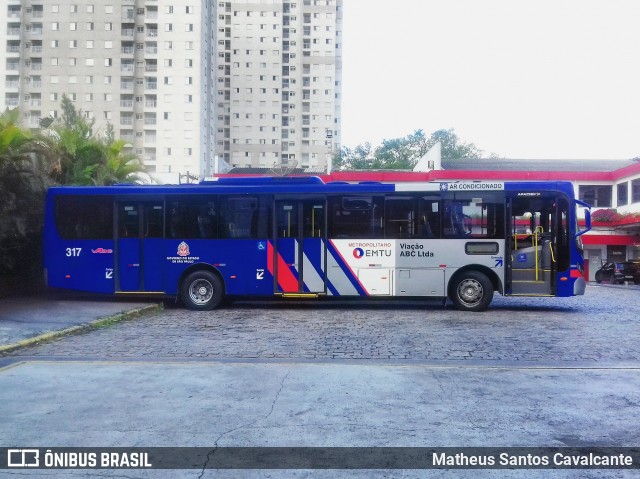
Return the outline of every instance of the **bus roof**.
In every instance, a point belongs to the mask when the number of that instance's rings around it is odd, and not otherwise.
[[[573,197],[573,186],[570,182],[560,181],[541,182],[477,181],[411,182],[389,183],[366,181],[354,183],[338,181],[325,183],[320,177],[243,177],[219,178],[214,181],[205,181],[198,184],[168,185],[151,185],[119,184],[111,186],[62,186],[49,188],[49,193],[54,195],[63,194],[86,195],[154,195],[177,194],[188,195],[221,193],[226,194],[340,194],[351,193],[356,194],[396,192],[470,192],[493,191],[521,191],[525,192],[546,191],[559,191]]]

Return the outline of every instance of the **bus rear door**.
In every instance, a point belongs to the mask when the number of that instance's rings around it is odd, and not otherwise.
[[[325,214],[326,208],[324,199],[312,200],[276,200],[275,205],[276,209],[274,231],[274,243],[273,262],[275,271],[274,278],[275,293],[281,293],[285,295],[298,296],[324,294],[326,290],[326,227]]]
[[[163,251],[164,223],[164,207],[162,201],[118,201],[116,209],[116,245],[115,278],[116,292],[155,292],[160,293],[164,291],[162,266],[164,262],[160,260]]]

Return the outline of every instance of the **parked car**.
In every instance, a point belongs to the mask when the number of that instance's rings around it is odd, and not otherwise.
[[[640,263],[634,262],[606,262],[595,272],[595,278],[597,283],[606,282],[613,284],[622,284],[626,282],[633,282],[636,284],[640,284]]]

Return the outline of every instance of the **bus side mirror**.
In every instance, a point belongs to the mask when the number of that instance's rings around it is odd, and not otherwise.
[[[576,203],[581,206],[584,206],[585,208],[584,212],[585,216],[585,227],[584,229],[577,232],[575,236],[577,237],[582,235],[589,231],[592,228],[591,223],[591,218],[590,205],[581,201],[577,200],[576,199]]]

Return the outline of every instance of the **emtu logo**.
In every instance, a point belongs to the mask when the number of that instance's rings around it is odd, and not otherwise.
[[[353,251],[353,256],[357,259],[359,259],[363,257],[364,255],[364,250],[361,248],[355,248]]]

